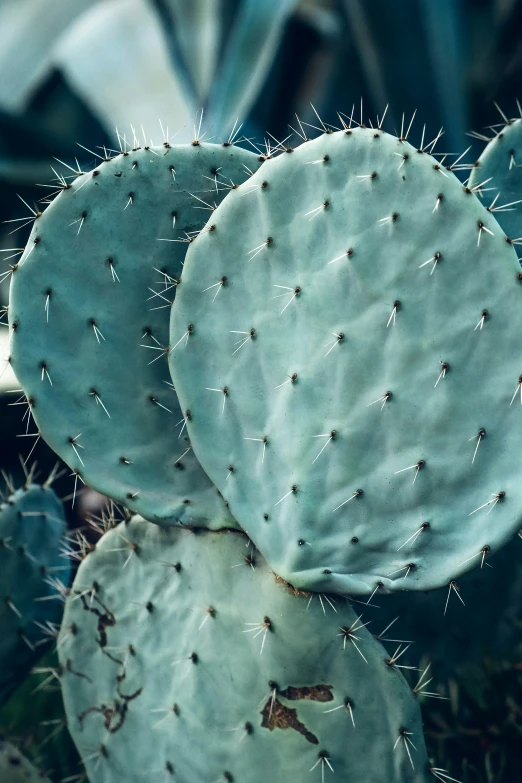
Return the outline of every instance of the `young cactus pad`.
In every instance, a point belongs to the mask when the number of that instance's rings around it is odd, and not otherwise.
[[[37,770],[12,744],[0,738],[0,780],[4,783],[50,783],[49,779],[42,773]]]
[[[26,393],[42,436],[86,484],[160,523],[234,525],[222,499],[200,467],[190,447],[186,430],[187,414],[181,412],[167,366],[170,305],[175,292],[187,246],[233,183],[240,183],[261,164],[258,156],[234,145],[199,144],[136,149],[107,160],[67,185],[41,216],[37,218],[27,247],[13,275],[9,312],[12,335],[12,366]]]
[[[489,142],[472,170],[469,185],[474,188],[479,188],[478,192],[483,196],[484,202],[488,204],[507,236],[518,243],[522,242],[522,178],[522,119],[512,120]],[[481,184],[484,189],[481,194]]]
[[[462,572],[480,564],[519,530],[522,518],[521,450],[522,422],[522,364],[519,335],[522,328],[522,288],[516,254],[496,221],[469,189],[425,151],[376,129],[357,128],[324,135],[272,160],[221,204],[211,218],[216,230],[202,233],[189,249],[171,320],[171,372],[183,409],[190,409],[189,436],[204,468],[229,503],[232,512],[276,573],[298,588],[345,594],[432,588],[447,584]],[[225,275],[228,281],[222,295],[213,302],[204,290]],[[188,340],[179,341],[190,325]]]
[[[430,779],[418,702],[399,670],[347,602],[297,594],[273,574],[242,533],[183,530],[153,526],[136,517],[107,533],[80,566],[65,612],[59,643],[63,691],[70,732],[83,758],[90,779],[99,783],[141,783],[147,777],[156,781],[247,783],[356,779],[370,783],[423,783]]]
[[[0,703],[4,702],[28,671],[42,650],[42,643],[53,638],[56,623],[60,622],[62,609],[61,592],[68,587],[70,578],[70,562],[61,552],[66,527],[62,504],[50,488],[30,484],[8,496],[0,506],[0,637]]]

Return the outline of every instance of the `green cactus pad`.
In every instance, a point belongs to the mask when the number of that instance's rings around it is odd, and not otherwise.
[[[3,783],[50,783],[49,779],[41,772],[40,772],[10,743],[0,738],[0,780]]]
[[[496,218],[507,236],[519,244],[522,240],[522,203],[519,203],[522,198],[522,119],[516,119],[509,122],[487,145],[473,168],[469,182],[470,188],[477,188],[485,203],[491,206]]]
[[[62,554],[66,527],[62,505],[52,490],[43,486],[29,485],[7,496],[0,507],[0,703],[4,702],[14,689],[25,676],[35,660],[42,652],[42,644],[53,639],[53,624],[60,622],[62,607],[60,592],[70,584],[70,563]]]
[[[173,390],[167,364],[170,307],[189,241],[201,229],[215,203],[221,201],[233,184],[241,182],[260,165],[258,156],[236,146],[199,144],[136,149],[101,163],[91,172],[81,175],[53,201],[36,223],[25,252],[13,276],[9,311],[12,334],[12,366],[28,397],[37,425],[48,444],[93,488],[161,523],[235,525],[222,500],[200,467],[190,448],[183,415]]]
[[[90,778],[98,783],[141,783],[145,777],[158,781],[242,783],[337,780],[357,779],[369,783],[418,783],[430,780],[418,704],[400,671],[345,600],[298,594],[276,577],[242,533],[180,530],[151,525],[136,517],[107,533],[80,567],[65,612],[59,644],[64,700],[71,734],[80,751]]]
[[[378,130],[361,128],[326,134],[270,161],[215,210],[212,232],[202,233],[189,250],[171,318],[171,345],[175,345],[191,325],[189,338],[179,343],[169,360],[182,408],[192,410],[187,428],[199,460],[230,505],[230,509],[276,573],[298,588],[345,594],[437,588],[478,564],[512,537],[521,526],[522,362],[519,335],[522,328],[522,288],[516,254],[498,224],[471,191],[427,153]],[[203,291],[225,275],[227,288],[213,303]]]

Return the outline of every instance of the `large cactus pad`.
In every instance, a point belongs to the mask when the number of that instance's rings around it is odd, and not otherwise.
[[[42,644],[53,639],[54,624],[60,622],[62,608],[60,592],[70,584],[70,563],[63,555],[64,534],[66,529],[62,505],[52,490],[43,486],[29,485],[7,496],[0,508],[0,704],[6,699],[26,674],[42,650]]]
[[[260,165],[258,156],[238,147],[202,144],[136,149],[101,163],[92,172],[81,175],[56,198],[37,221],[25,252],[13,276],[9,313],[12,336],[12,365],[26,392],[40,432],[52,448],[93,488],[161,523],[233,525],[227,509],[191,451],[185,426],[186,416],[181,412],[167,368],[170,303],[173,299],[188,244],[207,219],[209,213],[235,183],[243,181]]]
[[[211,220],[215,230],[201,234],[189,250],[171,321],[171,371],[183,408],[192,411],[187,427],[198,458],[274,571],[299,588],[346,594],[439,587],[483,560],[513,535],[521,525],[522,364],[519,335],[522,327],[522,291],[516,254],[493,217],[472,193],[430,155],[380,131],[361,128],[326,134],[268,163],[218,207]],[[226,276],[222,295],[212,302],[204,289]]]
[[[241,533],[179,530],[154,526],[136,518],[108,532],[80,567],[65,613],[59,649],[63,671],[62,684],[69,728],[85,762],[89,776],[98,783],[142,783],[145,776],[158,781],[244,783],[357,779],[369,783],[410,783],[430,780],[418,703],[394,662],[346,602],[323,598],[323,609],[317,596],[298,595],[278,579]]]

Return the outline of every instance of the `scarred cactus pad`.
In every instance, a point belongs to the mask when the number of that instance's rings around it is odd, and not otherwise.
[[[316,783],[355,778],[366,783],[426,783],[431,780],[417,701],[396,664],[345,600],[297,594],[273,574],[243,534],[235,532],[190,531],[154,526],[136,518],[108,532],[80,567],[65,613],[59,652],[63,669],[62,684],[70,731],[85,762],[89,776],[98,783],[141,783],[145,775],[157,781],[249,783],[265,779],[275,783],[306,780]]]

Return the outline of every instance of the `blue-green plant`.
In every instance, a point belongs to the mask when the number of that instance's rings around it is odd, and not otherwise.
[[[219,132],[232,125],[238,116],[247,117],[261,91],[276,57],[286,24],[299,4],[298,0],[266,0],[261,4],[254,0],[227,1],[211,7],[206,3],[193,2],[189,4],[175,0],[151,0],[151,4],[161,20],[174,71],[183,83],[186,98],[193,107],[208,106],[208,123]]]
[[[43,645],[56,637],[58,626],[61,620],[62,603],[70,581],[70,562],[64,555],[66,526],[62,504],[49,486],[28,483],[20,489],[7,492],[0,505],[0,629],[0,703],[4,702],[28,672],[34,662],[43,651]]]
[[[506,543],[521,526],[520,452],[522,381],[517,323],[522,319],[522,290],[516,254],[500,226],[473,193],[431,155],[433,144],[415,146],[377,128],[346,128],[327,133],[269,161],[220,205],[187,253],[181,285],[172,310],[169,366],[183,408],[192,411],[186,427],[201,464],[229,503],[232,512],[276,573],[298,588],[345,594],[434,589],[450,582]],[[208,291],[226,276],[227,286],[214,302]]]
[[[179,282],[185,251],[219,201],[261,164],[260,156],[228,143],[222,145],[208,144],[196,138],[192,145],[140,147],[136,138],[132,149],[123,142],[123,152],[111,158],[108,152],[93,171],[79,174],[72,184],[62,178],[57,197],[36,221],[27,248],[13,272],[9,311],[12,332],[11,365],[23,386],[41,435],[84,483],[154,520],[166,524],[201,524],[213,527],[236,526],[222,499],[200,467],[187,439],[186,424],[190,414],[181,411],[168,371],[170,306]],[[208,292],[211,297],[218,295],[221,284]]]
[[[238,532],[191,531],[154,526],[137,517],[105,534],[93,552],[82,562],[66,606],[59,644],[64,698],[70,729],[92,781],[140,783],[146,775],[158,781],[270,781],[351,779],[380,783],[433,780],[424,745],[418,701],[400,672],[397,655],[389,655],[347,602],[298,592],[274,575],[246,537]]]
[[[505,233],[512,241],[518,244],[522,241],[522,213],[521,209],[522,191],[522,118],[509,119],[503,114],[506,124],[493,136],[472,168],[469,183],[479,193],[490,212],[494,213]]]
[[[9,314],[13,363],[41,433],[84,482],[144,514],[107,532],[82,564],[66,607],[59,643],[62,683],[70,730],[93,782],[139,781],[143,776],[220,781],[297,778],[308,770],[319,776],[356,774],[366,781],[452,779],[427,761],[415,698],[402,677],[404,646],[386,653],[344,597],[370,593],[370,604],[384,593],[446,586],[474,565],[482,566],[521,526],[518,466],[520,372],[515,323],[522,293],[516,254],[496,221],[475,196],[480,187],[463,185],[431,155],[433,143],[412,146],[403,132],[400,138],[350,125],[278,155],[252,155],[230,143],[138,148],[138,141],[112,159],[108,153],[93,172],[79,172],[71,187],[64,178],[57,200],[38,217],[28,245],[14,270]],[[373,742],[371,758],[360,752],[360,736]]]

